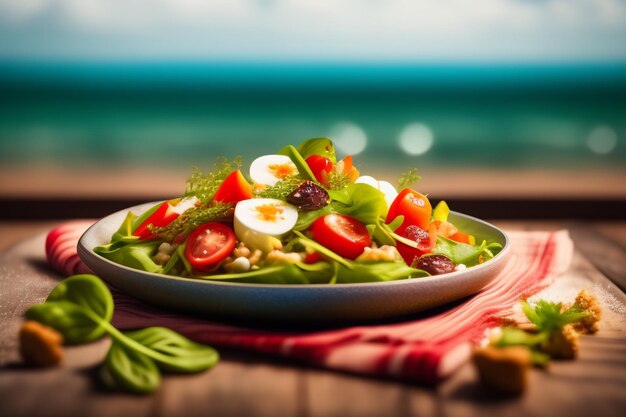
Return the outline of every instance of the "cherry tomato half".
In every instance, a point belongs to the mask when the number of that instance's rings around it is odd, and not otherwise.
[[[215,201],[227,203],[235,203],[244,200],[253,198],[252,187],[246,180],[240,170],[236,170],[231,173],[223,182],[215,194],[213,198]]]
[[[313,155],[305,159],[305,161],[310,168],[316,179],[323,185],[328,188],[329,186],[329,181],[328,174],[332,171],[334,167],[332,161],[328,158],[324,157],[320,155]]]
[[[371,238],[364,224],[352,217],[340,214],[328,214],[317,219],[311,226],[311,231],[314,240],[343,257],[350,259],[354,259],[360,255],[366,247],[371,246]]]
[[[232,229],[224,224],[216,222],[209,222],[198,227],[188,237],[185,249],[185,257],[193,269],[201,271],[208,270],[230,255],[234,249],[236,242],[236,238]]]
[[[400,227],[395,230],[399,233],[405,230],[408,226],[412,225],[417,226],[424,230],[428,229],[432,212],[432,207],[427,197],[409,188],[405,188],[397,196],[392,203],[385,222],[389,223],[394,220],[397,216],[404,215],[404,220]]]
[[[179,213],[175,212],[173,206],[169,201],[165,201],[145,220],[134,230],[132,234],[139,237],[141,240],[155,239],[156,237],[149,228],[150,224],[156,227],[164,227],[168,225],[179,216]]]

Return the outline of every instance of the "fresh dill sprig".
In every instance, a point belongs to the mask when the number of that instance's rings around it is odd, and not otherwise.
[[[346,173],[342,172],[340,173],[335,171],[328,172],[328,175],[329,188],[332,190],[340,190],[352,183],[350,176]]]
[[[406,188],[420,181],[422,176],[419,176],[417,168],[410,168],[403,173],[398,180],[399,188]]]
[[[297,175],[291,175],[277,182],[275,185],[262,189],[255,193],[255,197],[264,198],[269,198],[280,199],[284,200],[289,194],[301,185],[304,180],[300,176],[296,174]]]
[[[203,224],[212,221],[216,221],[229,219],[232,215],[234,208],[233,204],[217,202],[201,206],[192,207],[184,212],[167,226],[163,227],[155,227],[150,224],[149,228],[157,237],[165,241],[171,242],[180,234],[186,235],[194,229]]]
[[[231,161],[224,157],[217,158],[214,164],[214,171],[205,174],[200,168],[194,166],[190,177],[187,181],[186,190],[184,196],[186,197],[195,196],[203,204],[209,203],[227,176],[236,170],[241,168],[242,164],[242,158],[238,156]]]

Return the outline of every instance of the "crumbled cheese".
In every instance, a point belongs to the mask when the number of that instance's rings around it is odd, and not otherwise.
[[[368,247],[364,249],[363,253],[356,258],[355,261],[360,262],[370,262],[387,261],[391,261],[402,260],[401,256],[397,249],[393,246],[388,245],[384,245],[378,248]]]

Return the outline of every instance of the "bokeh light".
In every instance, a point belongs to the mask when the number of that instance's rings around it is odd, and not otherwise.
[[[422,155],[429,151],[433,145],[434,141],[434,135],[431,129],[426,124],[414,122],[408,125],[403,129],[399,136],[398,143],[401,149],[406,153],[410,155]]]

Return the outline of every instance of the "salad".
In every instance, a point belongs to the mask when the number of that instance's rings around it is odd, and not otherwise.
[[[249,167],[249,179],[243,175],[240,157],[231,162],[222,158],[216,162],[214,170],[206,174],[195,167],[181,197],[159,203],[139,216],[130,211],[108,244],[94,248],[94,252],[116,263],[149,272],[209,280],[273,284],[325,284],[388,281],[443,274],[471,267],[489,260],[503,248],[499,243],[478,240],[449,221],[449,208],[443,200],[433,209],[427,196],[407,187],[419,179],[414,169],[401,178],[399,192],[391,183],[360,174],[351,156],[338,160],[332,141],[326,137],[305,140],[298,146],[288,145],[276,153],[256,158]]]

